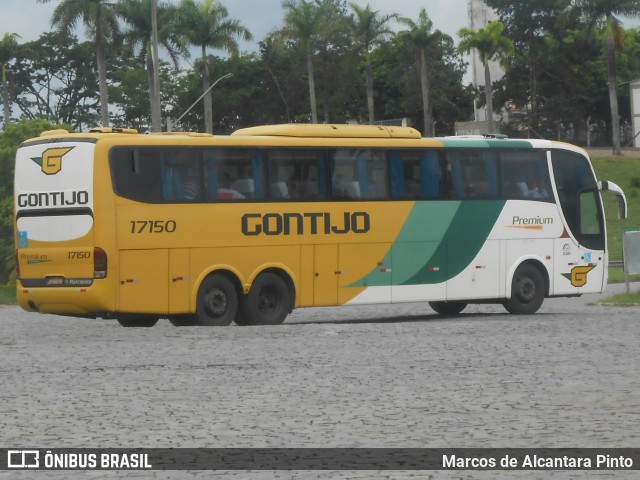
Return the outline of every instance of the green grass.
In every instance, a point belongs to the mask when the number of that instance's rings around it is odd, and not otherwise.
[[[636,306],[640,305],[640,291],[635,293],[625,294],[620,294],[609,297],[598,302],[600,304],[606,305],[625,306]]]
[[[9,284],[0,286],[0,303],[5,305],[10,304],[17,304],[16,291],[16,287],[15,282],[10,282]]]
[[[624,272],[622,267],[615,267],[609,266],[609,272],[608,283],[623,283],[626,281]],[[636,282],[640,281],[640,275],[629,275],[629,282]]]

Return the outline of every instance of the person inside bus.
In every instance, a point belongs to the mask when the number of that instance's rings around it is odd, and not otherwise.
[[[194,201],[198,199],[200,195],[200,183],[198,175],[191,169],[185,169],[180,173],[181,185],[181,200]]]
[[[531,198],[545,199],[549,198],[549,194],[543,182],[538,180],[534,182],[534,186],[530,193]]]
[[[200,178],[198,166],[194,159],[189,152],[181,152],[170,155],[163,166],[162,178],[163,190],[163,196],[165,200],[191,201],[195,201],[200,198],[201,190]]]
[[[245,195],[232,188],[233,181],[229,173],[224,171],[221,177],[220,185],[217,190],[217,195],[218,199],[246,199]]]

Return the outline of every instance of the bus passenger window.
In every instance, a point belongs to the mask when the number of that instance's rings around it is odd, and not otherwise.
[[[221,201],[240,200],[256,198],[264,198],[263,175],[262,160],[258,152],[241,149],[218,149],[205,151],[205,173],[204,177],[207,181],[207,201]]]
[[[275,149],[268,151],[268,181],[271,198],[279,200],[318,200],[326,197],[325,175],[326,167],[325,154],[323,150],[307,149]]]
[[[200,166],[198,159],[198,152],[194,150],[179,150],[170,151],[163,152],[162,172],[163,192],[163,198],[165,201],[192,202],[200,200],[202,181],[201,183]]]
[[[113,183],[115,192],[122,197],[136,201],[148,203],[158,203],[163,202],[163,189],[161,165],[160,159],[162,155],[162,149],[155,147],[114,147],[109,154]]]
[[[443,178],[440,158],[438,151],[413,150],[415,151],[389,151],[390,164],[391,196],[398,199],[420,199],[439,198],[442,194],[442,182]]]
[[[543,151],[507,151],[500,154],[501,172],[502,196],[508,199],[530,199],[548,201],[552,200],[551,189],[546,158],[546,153]]]
[[[447,153],[448,166],[448,170],[450,181],[450,196],[454,198],[458,198],[462,199],[467,198],[479,198],[483,199],[494,198],[498,197],[497,172],[497,161],[494,153],[485,151],[481,152],[467,151],[460,151]]]
[[[343,199],[381,199],[388,198],[388,178],[386,156],[384,151],[345,149],[332,152],[331,157],[331,187],[334,198]]]

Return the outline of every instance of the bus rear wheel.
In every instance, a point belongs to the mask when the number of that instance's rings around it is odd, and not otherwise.
[[[238,308],[238,295],[234,284],[225,276],[219,273],[208,276],[202,283],[199,289],[196,304],[196,311],[194,316],[194,320],[197,325],[208,326],[226,326],[230,325],[236,315]]]
[[[288,287],[284,280],[278,275],[270,272],[266,272],[259,275],[254,282],[249,292],[243,299],[241,306],[241,313],[240,317],[246,325],[277,325],[283,323],[290,310],[291,300],[290,292]]]
[[[435,301],[433,302],[429,302],[430,307],[435,311],[440,314],[445,315],[456,315],[462,312],[466,307],[468,303],[456,301]]]
[[[522,264],[517,268],[512,281],[511,298],[504,301],[503,305],[509,313],[516,314],[534,314],[541,306],[545,297],[545,282],[542,274],[539,269],[529,264]]]

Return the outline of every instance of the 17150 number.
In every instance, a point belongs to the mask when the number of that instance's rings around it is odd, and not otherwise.
[[[140,234],[147,233],[151,234],[168,233],[172,233],[176,231],[177,226],[176,221],[172,220],[134,220],[130,222],[131,226],[131,234]]]

